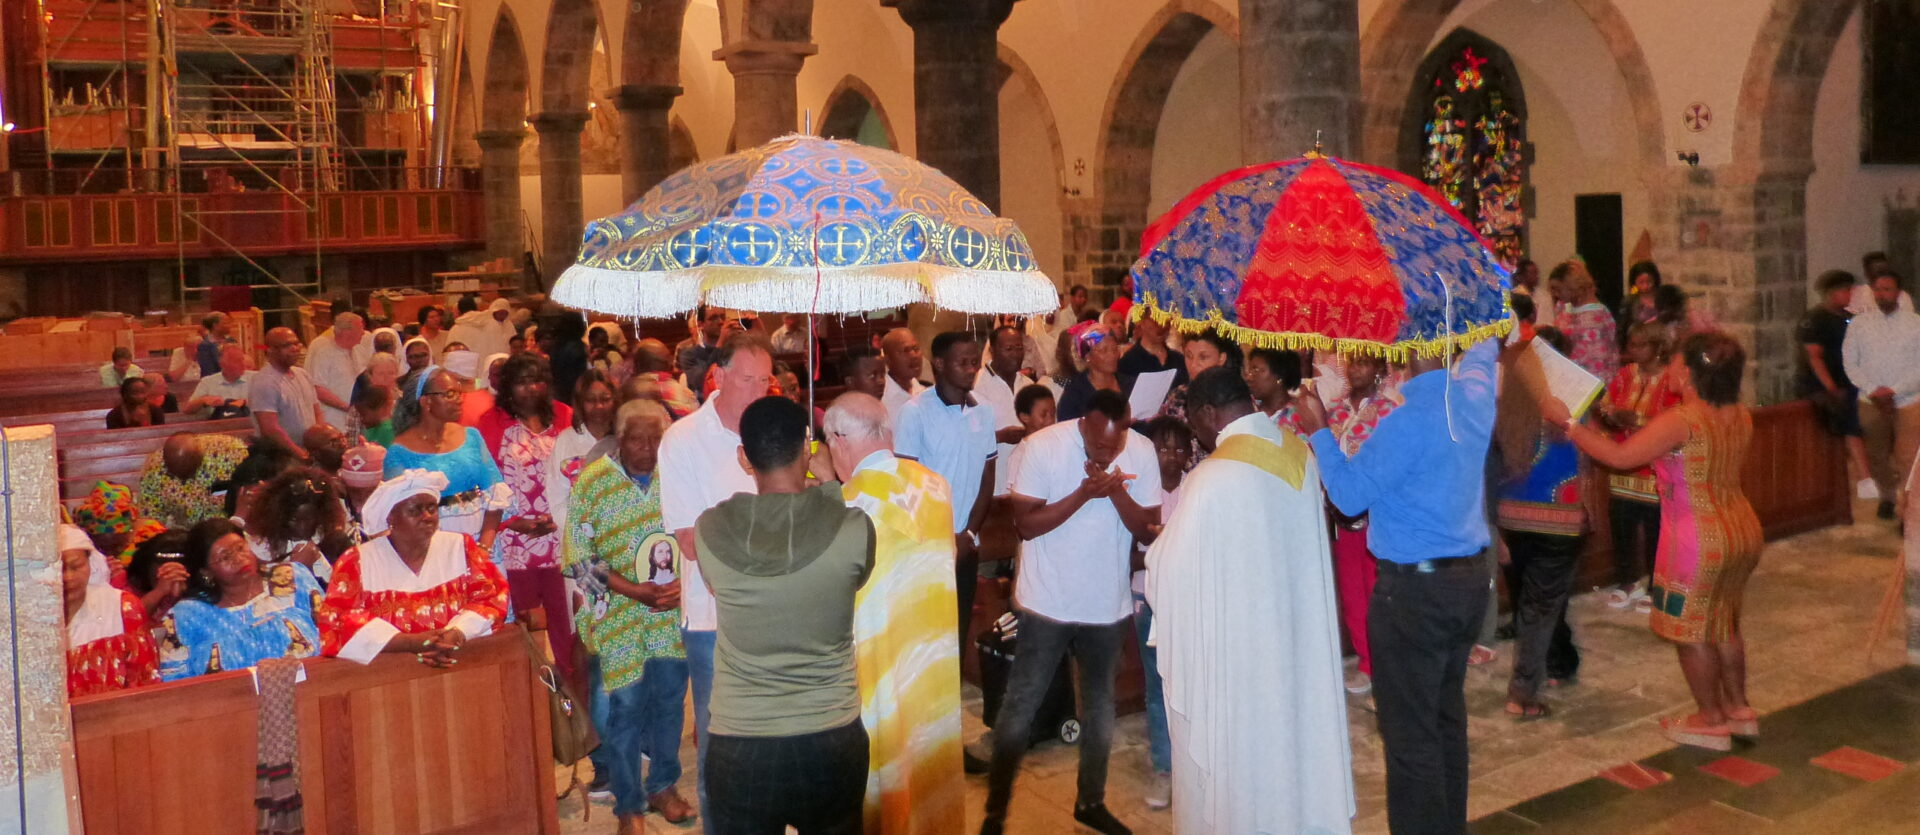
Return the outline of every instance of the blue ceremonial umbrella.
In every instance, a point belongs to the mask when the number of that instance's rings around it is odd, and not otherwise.
[[[1056,288],[1037,268],[1027,239],[1013,221],[997,217],[979,200],[937,170],[892,151],[811,136],[789,135],[758,147],[697,164],[666,179],[623,212],[589,223],[577,262],[563,273],[553,291],[554,299],[568,306],[628,317],[671,317],[705,304],[759,312],[856,313],[922,302],[967,313],[1043,314],[1058,307]]]

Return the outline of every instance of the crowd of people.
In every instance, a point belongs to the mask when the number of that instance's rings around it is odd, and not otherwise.
[[[1746,696],[1740,601],[1762,541],[1737,479],[1753,430],[1739,396],[1746,354],[1643,262],[1617,313],[1597,302],[1593,278],[1575,261],[1515,271],[1516,334],[1445,359],[1243,349],[1213,332],[1175,333],[1153,316],[1093,307],[1076,286],[1055,313],[920,338],[904,327],[839,351],[815,380],[778,361],[790,349],[812,354],[803,317],[788,317],[770,338],[755,315],[702,307],[674,347],[561,312],[532,323],[506,302],[426,309],[402,331],[344,312],[308,346],[286,327],[265,333],[265,367],[251,371],[217,315],[206,319],[189,413],[252,416],[257,440],[179,432],[152,454],[135,488],[100,483],[59,532],[69,636],[69,693],[79,696],[320,654],[366,663],[385,653],[450,667],[465,644],[518,620],[543,633],[556,670],[584,694],[599,736],[591,792],[611,797],[622,833],[643,831],[648,814],[718,832],[954,832],[962,828],[966,771],[986,774],[985,834],[1003,831],[1024,755],[1064,658],[1073,658],[1081,734],[1073,818],[1099,833],[1130,831],[1105,805],[1123,643],[1141,650],[1152,775],[1144,800],[1187,832],[1345,831],[1353,811],[1345,701],[1371,692],[1386,750],[1389,817],[1396,832],[1462,832],[1467,788],[1465,668],[1495,662],[1498,632],[1514,637],[1506,712],[1519,722],[1551,715],[1550,693],[1578,677],[1579,651],[1565,613],[1595,505],[1587,473],[1603,468],[1616,559],[1608,605],[1647,612],[1654,634],[1673,643],[1698,711],[1662,723],[1674,741],[1721,750],[1760,727]],[[1854,452],[1862,492],[1892,501],[1920,442],[1920,318],[1882,259],[1864,297],[1844,272],[1820,277],[1821,304],[1803,322],[1804,385]],[[961,739],[960,658],[969,649],[981,560],[1017,556],[1015,647],[987,738]],[[1534,386],[1537,340],[1608,382],[1586,420]],[[123,425],[161,420],[130,357],[116,357],[100,377],[121,390]],[[1157,410],[1135,414],[1134,380],[1168,371],[1174,382]],[[998,519],[1012,527],[1018,553],[982,553]],[[1494,579],[1504,571],[1512,619],[1502,623]],[[680,740],[690,729],[698,759],[683,765]],[[811,388],[841,392],[809,411]],[[698,809],[680,791],[690,764]]]

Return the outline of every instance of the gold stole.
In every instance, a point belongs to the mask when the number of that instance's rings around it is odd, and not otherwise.
[[[1220,442],[1211,458],[1243,462],[1266,472],[1299,490],[1304,479],[1306,459],[1310,453],[1305,443],[1291,433],[1283,433],[1283,440],[1278,443],[1250,434],[1234,435]]]

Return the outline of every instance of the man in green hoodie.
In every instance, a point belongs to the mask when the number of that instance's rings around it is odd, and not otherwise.
[[[860,720],[852,626],[855,597],[874,566],[875,531],[866,513],[846,506],[839,483],[808,487],[805,408],[775,395],[749,404],[740,419],[740,458],[756,483],[757,494],[740,493],[700,515],[695,527],[696,549],[704,578],[716,602],[718,624],[705,779],[710,807],[705,811],[710,833],[778,832],[788,825],[810,833],[860,833],[868,763],[868,738]]]

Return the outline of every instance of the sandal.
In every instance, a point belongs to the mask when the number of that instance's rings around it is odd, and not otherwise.
[[[1497,660],[1498,654],[1496,650],[1476,643],[1471,649],[1468,659],[1469,666],[1482,666]]]
[[[1760,736],[1759,721],[1759,713],[1750,707],[1727,710],[1727,726],[1731,735],[1737,737],[1754,738]]]
[[[1531,722],[1551,717],[1553,711],[1546,703],[1539,701],[1524,702],[1509,700],[1506,705],[1505,712],[1514,718],[1516,722]]]
[[[1669,717],[1660,719],[1660,726],[1664,735],[1670,740],[1679,744],[1703,748],[1710,750],[1725,752],[1732,750],[1732,739],[1727,724],[1713,725],[1694,724],[1698,715],[1685,717]]]

